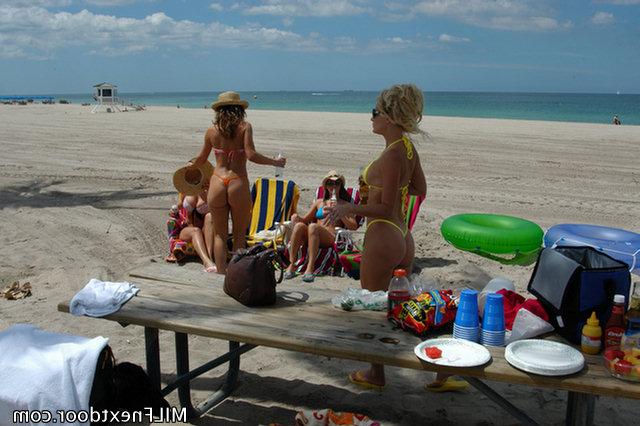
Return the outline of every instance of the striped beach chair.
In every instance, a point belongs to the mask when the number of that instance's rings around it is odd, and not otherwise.
[[[250,246],[257,244],[272,244],[275,235],[277,236],[276,241],[278,245],[283,243],[283,236],[276,233],[275,224],[284,222],[290,220],[292,214],[297,213],[297,205],[300,194],[299,188],[293,181],[287,180],[280,180],[264,178],[259,178],[255,182],[252,188],[251,193],[253,205],[251,220],[248,232],[247,245]],[[272,233],[262,231],[273,231]]]

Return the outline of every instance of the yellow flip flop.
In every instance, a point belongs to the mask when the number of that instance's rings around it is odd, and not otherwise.
[[[469,386],[468,382],[461,380],[457,380],[450,377],[443,382],[439,382],[435,381],[424,385],[425,390],[432,392],[457,392],[466,390]]]
[[[348,380],[352,383],[359,386],[366,388],[380,391],[384,389],[385,385],[380,385],[369,382],[365,376],[360,371],[356,371],[348,374]]]

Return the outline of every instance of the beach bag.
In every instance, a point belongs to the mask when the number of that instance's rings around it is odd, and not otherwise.
[[[117,363],[109,345],[107,345],[101,352],[98,358],[90,396],[89,405],[94,411],[101,412],[105,410],[112,412],[127,412],[131,414],[135,412],[146,412],[149,408],[154,416],[160,417],[170,406],[161,394],[160,390],[154,387],[149,377],[142,367],[128,362]],[[92,426],[111,424],[108,417],[105,421],[91,421]]]
[[[238,250],[233,256],[227,268],[223,288],[225,293],[246,306],[258,306],[271,305],[276,302],[276,284],[281,282],[283,277],[283,264],[278,253],[273,249],[258,244],[250,248]],[[275,278],[275,269],[280,269],[279,280]]]
[[[631,281],[628,265],[590,247],[578,247],[558,246],[554,248],[545,248],[540,252],[528,286],[528,291],[537,297],[548,313],[552,324],[561,335],[573,343],[579,344],[582,328],[594,310],[603,328],[609,319],[614,295],[621,294],[625,296],[625,303],[627,303]]]

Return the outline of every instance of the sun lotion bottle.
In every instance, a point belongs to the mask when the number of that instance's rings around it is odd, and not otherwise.
[[[586,324],[582,328],[581,347],[582,353],[597,355],[600,352],[601,346],[602,329],[599,325],[599,321],[596,315],[595,310],[587,320]]]

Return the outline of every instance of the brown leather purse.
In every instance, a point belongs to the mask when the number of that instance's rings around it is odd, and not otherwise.
[[[246,306],[260,306],[271,305],[276,302],[276,284],[281,282],[283,277],[283,262],[275,249],[267,248],[262,245],[256,245],[248,249],[237,250],[227,267],[223,288],[225,293]],[[280,275],[277,281],[275,277],[275,269],[280,269]]]

